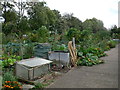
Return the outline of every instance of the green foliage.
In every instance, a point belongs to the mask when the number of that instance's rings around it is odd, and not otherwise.
[[[3,74],[2,85],[3,86],[2,90],[10,89],[14,89],[17,90],[15,89],[19,90],[20,89],[21,90],[21,85],[22,87],[21,83],[18,82],[17,79],[13,74],[13,73],[14,72],[8,71]]]
[[[87,49],[83,50],[85,49],[80,49],[80,51],[78,51],[78,55],[80,58],[80,60],[78,60],[77,65],[83,65],[90,66],[102,63],[105,62],[103,60],[99,60],[99,57],[105,56],[107,55],[103,52],[104,51],[99,48],[89,48]]]
[[[39,28],[37,32],[38,36],[38,42],[43,43],[44,43],[48,42],[49,36],[49,31],[45,26],[41,26],[43,27]]]
[[[22,53],[24,59],[30,58],[33,57],[34,53],[33,51],[34,45],[33,43],[25,43],[27,44],[23,44]]]
[[[110,30],[112,38],[119,39],[120,39],[120,26],[118,29],[116,25],[114,25]]]
[[[116,42],[112,40],[111,40],[107,42],[107,46],[111,47],[109,48],[114,48],[116,46]]]
[[[96,56],[101,57],[107,55],[103,52],[105,51],[99,48],[89,48],[88,51],[90,53],[92,53]]]
[[[17,27],[16,23],[9,22],[4,24],[3,23],[2,31],[7,35],[13,32],[17,32],[16,29],[17,31]]]
[[[0,33],[0,44],[2,44],[2,39],[3,33]]]
[[[70,28],[67,34],[68,39],[71,40],[72,40],[73,37],[75,37],[76,42],[78,42],[81,34],[80,30],[78,30],[75,28]]]
[[[5,81],[17,81],[17,79],[13,74],[13,72],[5,72],[3,75],[3,83],[5,83]]]
[[[60,45],[56,45],[52,47],[52,50],[55,51],[67,51],[67,46],[64,44]]]
[[[33,30],[33,31],[25,34],[26,36],[24,39],[25,41],[30,42],[37,42],[44,43],[48,42],[50,34],[49,35],[49,30],[45,27],[47,26],[43,26],[41,27],[37,30]]]
[[[44,88],[44,84],[40,83],[36,83],[34,87],[31,89],[39,89]]]
[[[84,30],[82,31],[81,32],[81,37],[79,39],[79,45],[80,43],[81,47],[86,48],[93,47],[96,43],[97,39],[96,41],[96,38],[94,38],[94,34],[90,31],[88,30]]]
[[[17,13],[14,11],[9,10],[5,12],[4,11],[3,17],[5,18],[5,22],[12,22],[10,21],[15,22],[16,22],[16,21],[18,18]]]
[[[55,15],[52,10],[51,10],[46,6],[44,5],[47,3],[43,2],[39,2],[37,3],[33,3],[35,4],[28,9],[28,14],[30,18],[29,22],[30,20],[30,24],[31,28],[36,30],[40,28],[41,26],[54,24],[55,22],[55,18],[56,20]]]
[[[104,30],[100,30],[102,31],[98,31],[96,34],[96,38],[97,37],[101,40],[108,39],[108,41],[111,37],[110,36],[110,31]]]
[[[83,23],[83,29],[87,30],[91,30],[94,34],[95,33],[101,30],[105,30],[107,29],[103,26],[103,22],[102,21],[95,18],[91,18],[93,19],[86,19]]]
[[[72,14],[65,14],[63,17],[66,22],[67,26],[70,28],[75,28],[79,30],[82,30],[82,21],[78,19],[78,18],[73,16],[73,12]]]
[[[33,32],[29,32],[25,35],[27,35],[25,39],[24,37],[24,41],[27,43],[32,42],[38,42],[38,35],[36,30],[31,31]]]
[[[29,21],[27,17],[25,16],[21,18],[21,21],[20,19],[17,27],[19,28],[19,32],[20,30],[23,34],[27,32],[30,32],[31,30],[29,23]]]
[[[7,2],[3,2],[3,16],[5,19],[5,23],[3,23],[3,33],[0,34],[0,37],[2,37],[3,41],[3,47],[4,54],[17,55],[23,55],[23,58],[30,58],[33,56],[33,52],[34,44],[32,43],[45,43],[49,42],[52,46],[52,50],[63,50],[61,51],[67,50],[67,46],[66,46],[62,44],[61,46],[61,43],[67,44],[69,39],[70,42],[74,36],[77,44],[80,45],[81,49],[79,51],[78,56],[82,58],[83,59],[79,60],[79,64],[87,65],[91,65],[99,63],[98,57],[105,56],[104,51],[109,49],[115,47],[116,43],[112,41],[108,41],[112,38],[120,38],[120,28],[117,28],[117,26],[115,26],[109,31],[105,28],[103,23],[102,21],[95,18],[89,19],[87,19],[83,22],[76,17],[73,16],[73,14],[67,14],[63,16],[61,15],[59,11],[55,10],[50,10],[50,8],[46,6],[46,2],[29,2],[25,3],[14,2],[14,3],[17,7],[18,4],[19,12],[16,12],[16,9],[12,3]],[[7,65],[6,63],[10,63],[8,64],[12,66],[16,59],[12,58],[10,58],[6,60],[5,61],[5,66]],[[24,10],[27,10],[27,16],[24,16]]]
[[[10,56],[4,55],[0,57],[0,58],[2,61],[1,60],[2,67],[8,67],[12,65],[14,65],[15,62],[21,60],[23,58],[20,56],[12,55]]]

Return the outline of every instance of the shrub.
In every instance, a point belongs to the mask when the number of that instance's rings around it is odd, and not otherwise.
[[[13,77],[13,74],[10,70],[9,72],[5,72],[3,75],[3,83],[5,83],[5,81],[17,81],[17,79],[14,75]]]
[[[94,54],[90,53],[85,54],[87,55],[83,55],[82,51],[81,54],[79,51],[79,56],[80,56],[82,57],[78,60],[77,65],[81,65],[90,66],[102,63],[105,62],[103,60],[99,60],[98,57],[99,56],[94,56]]]
[[[107,42],[107,44],[110,48],[114,48],[116,46],[116,42],[112,40],[111,40]]]
[[[81,49],[77,52],[80,53],[78,52],[83,52],[83,55],[86,55],[87,53],[91,53],[95,56],[101,57],[107,55],[103,52],[105,51],[100,48],[90,48],[92,47],[86,49],[80,48]],[[78,55],[79,57],[79,54]]]
[[[78,43],[81,36],[81,34],[80,30],[78,30],[75,28],[70,28],[67,34],[68,40],[72,40],[73,37],[75,37],[76,43]]]
[[[106,55],[103,50],[102,50],[99,48],[93,48],[83,49],[83,48],[79,50],[78,53],[78,57],[80,57],[80,58],[77,63],[77,65],[81,65],[90,66],[102,63],[105,62],[103,60],[99,60],[99,57],[105,56]]]
[[[32,43],[27,43],[23,45],[23,57],[24,59],[31,58],[32,57],[34,53],[33,52],[34,44]]]
[[[3,79],[2,84],[3,88],[1,89],[6,90],[12,89],[17,90],[21,90],[22,87],[20,86],[22,86],[21,83],[18,82],[17,79],[13,74],[13,72],[9,71],[10,72],[5,72],[3,75]]]
[[[44,43],[48,42],[50,34],[49,35],[49,30],[44,26],[43,26],[37,30],[38,38],[38,42],[43,43]]]
[[[40,89],[44,88],[44,84],[40,83],[36,83],[34,87],[31,89],[39,89],[42,88]]]
[[[53,51],[57,50],[62,51],[66,51],[67,50],[67,46],[64,44],[60,45],[54,45],[52,48],[52,50],[55,50]]]
[[[3,55],[1,58],[2,62],[1,60],[2,64],[3,67],[8,67],[12,65],[14,65],[15,62],[21,60],[22,58],[23,57],[14,55],[6,56],[8,55]]]

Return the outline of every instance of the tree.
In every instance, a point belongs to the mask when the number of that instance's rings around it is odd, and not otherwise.
[[[116,25],[115,25],[110,29],[111,33],[111,34],[113,38],[117,38],[120,39],[120,26],[118,29]]]
[[[52,10],[51,10],[46,6],[44,5],[47,3],[43,2],[38,2],[36,3],[35,3],[30,7],[28,11],[27,10],[30,20],[29,18],[30,26],[31,28],[36,30],[42,26],[47,26],[47,27],[55,23],[55,15]]]
[[[5,18],[5,23],[10,22],[16,23],[18,19],[17,13],[15,11],[9,10],[3,13],[5,14],[1,15]]]
[[[96,34],[96,38],[97,37],[101,40],[109,39],[108,40],[110,39],[110,31],[104,30],[100,30],[102,31],[98,31]]]
[[[14,10],[14,5],[8,2],[1,2],[2,8],[2,12],[3,12],[2,16],[3,16],[5,20],[5,24],[6,22],[15,21],[17,19],[17,15],[15,9]]]
[[[94,33],[95,33],[101,30],[106,30],[106,27],[105,29],[104,25],[102,21],[95,18],[91,18],[93,19],[86,19],[83,23],[83,29],[85,30],[89,30],[93,32]]]
[[[4,22],[2,27],[2,31],[7,35],[13,32],[16,33],[14,32],[18,32],[17,27],[17,21],[19,17],[18,18],[17,13],[14,8],[15,6],[10,2],[2,2],[2,10],[3,14],[1,15],[5,18],[5,22]]]
[[[44,43],[48,42],[50,34],[49,35],[49,30],[44,26],[43,26],[37,30],[38,37],[38,41],[42,43]]]
[[[18,28],[24,35],[24,33],[32,31],[29,24],[29,21],[25,15],[24,17],[22,17],[18,24]]]
[[[82,30],[82,21],[78,19],[78,18],[73,16],[73,14],[66,14],[63,16],[66,21],[69,28],[75,28],[79,30]]]
[[[49,30],[52,31],[56,32],[57,34],[64,35],[65,30],[69,29],[68,28],[66,20],[63,18],[58,10],[53,10],[54,14],[55,14],[56,20],[54,24],[49,27]]]
[[[75,28],[70,28],[67,34],[68,40],[70,40],[71,41],[74,36],[77,44],[78,43],[81,36],[81,34],[80,30],[78,30]]]

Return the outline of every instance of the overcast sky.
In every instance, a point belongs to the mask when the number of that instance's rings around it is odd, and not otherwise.
[[[60,11],[61,14],[68,13],[73,13],[75,17],[77,17],[81,20],[83,21],[87,19],[87,18],[89,19],[94,17],[103,21],[104,22],[104,26],[107,28],[111,28],[111,26],[116,25],[118,26],[118,1],[120,0],[43,0],[47,2],[47,6],[51,8],[51,9],[55,9]]]

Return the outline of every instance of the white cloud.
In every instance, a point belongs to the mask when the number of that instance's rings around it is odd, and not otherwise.
[[[98,19],[102,20],[104,23],[105,27],[110,28],[111,26],[116,24],[117,26],[118,24],[118,0],[43,0],[46,1],[48,6],[52,9],[55,9],[60,11],[61,13],[62,14],[67,12],[68,13],[72,13],[81,20],[83,21],[88,18],[91,18],[96,17]]]

